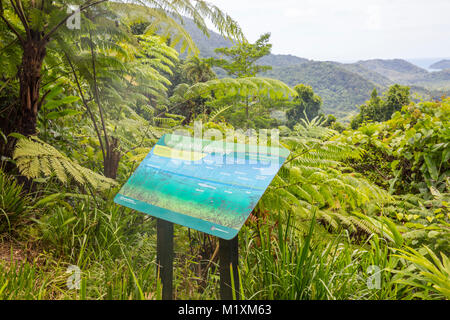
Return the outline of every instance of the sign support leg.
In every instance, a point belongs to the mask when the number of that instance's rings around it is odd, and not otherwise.
[[[173,300],[173,261],[174,257],[173,242],[173,223],[161,219],[157,219],[157,273],[159,271],[159,275],[161,280],[162,286],[162,296],[163,300]]]
[[[222,300],[233,300],[233,286],[236,300],[240,299],[239,295],[240,287],[238,271],[238,235],[236,237],[230,240],[226,240],[219,238],[219,252],[220,284],[220,292]],[[234,287],[232,284],[232,276]]]

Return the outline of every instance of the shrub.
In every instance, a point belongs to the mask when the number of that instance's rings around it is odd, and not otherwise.
[[[10,233],[15,230],[19,225],[25,221],[29,213],[29,206],[30,198],[22,192],[22,186],[17,183],[11,176],[9,176],[0,169],[0,234],[6,232]]]

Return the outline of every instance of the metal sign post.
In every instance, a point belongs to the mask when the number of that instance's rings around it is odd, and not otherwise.
[[[168,222],[157,218],[157,274],[161,280],[162,288],[162,298],[165,300],[173,300],[173,260],[174,256],[173,243],[173,223]],[[227,240],[219,238],[219,261],[220,283],[220,295],[222,300],[238,300],[240,297],[239,291],[240,285],[238,270],[238,235],[233,240]]]
[[[161,219],[157,219],[157,273],[161,279],[162,287],[162,298],[165,300],[173,300],[173,260],[174,256],[173,241],[173,230],[174,226],[173,223],[165,221]]]
[[[238,270],[238,235],[232,240],[219,239],[219,253],[220,287],[220,294],[222,300],[239,300],[239,294],[240,284]]]

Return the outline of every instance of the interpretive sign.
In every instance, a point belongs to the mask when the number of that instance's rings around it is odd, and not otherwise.
[[[289,154],[288,150],[283,148],[193,138],[181,135],[166,134],[156,144],[113,200],[122,205],[164,220],[229,240],[235,237]]]

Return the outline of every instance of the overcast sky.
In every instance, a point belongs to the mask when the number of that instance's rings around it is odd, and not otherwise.
[[[330,60],[347,61],[376,58],[423,58],[450,57],[450,0],[308,0],[209,0],[227,13],[239,23],[249,41],[254,42],[262,33],[271,32],[272,52],[276,54],[291,54],[315,60]]]

